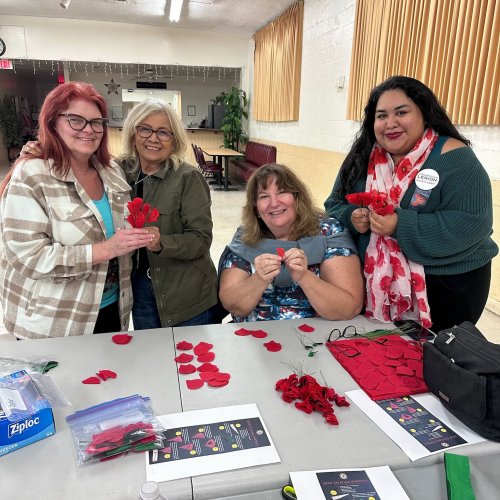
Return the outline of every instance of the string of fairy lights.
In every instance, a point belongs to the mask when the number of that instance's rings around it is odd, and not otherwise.
[[[140,63],[113,63],[102,61],[71,61],[28,59],[11,59],[14,73],[16,73],[16,68],[32,68],[34,74],[40,69],[50,70],[52,75],[63,71],[65,64],[70,74],[75,73],[85,72],[86,76],[97,72],[123,79],[133,77],[154,79],[183,77],[187,80],[200,78],[203,82],[208,78],[218,78],[218,80],[234,77],[235,84],[240,81],[242,68],[238,67],[204,66],[199,66],[175,64],[168,64],[164,65]]]

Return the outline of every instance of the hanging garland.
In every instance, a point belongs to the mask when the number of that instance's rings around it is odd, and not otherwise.
[[[69,73],[85,72],[86,76],[89,76],[89,65],[92,73],[96,73],[95,69],[101,70],[101,65],[103,65],[103,73],[112,77],[112,81],[116,79],[124,80],[130,77],[129,73],[136,74],[136,78],[151,78],[156,79],[169,78],[171,79],[177,76],[185,75],[186,80],[200,78],[202,82],[211,77],[220,79],[233,78],[235,83],[241,81],[243,68],[239,67],[202,66],[171,64],[162,65],[158,64],[130,63],[112,63],[105,61],[78,61],[46,60],[24,59],[11,59],[14,73],[16,73],[16,68],[30,66],[33,70],[33,74],[36,74],[37,70],[44,69],[50,70],[52,75],[60,72],[60,63],[66,63]]]

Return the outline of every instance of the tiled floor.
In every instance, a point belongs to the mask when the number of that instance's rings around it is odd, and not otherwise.
[[[220,256],[225,246],[231,239],[236,229],[240,223],[242,206],[245,200],[245,193],[244,188],[240,186],[237,191],[215,191],[212,185],[212,211],[214,226],[214,238],[211,250],[211,255],[216,267]],[[500,344],[500,317],[487,310],[483,314],[478,324],[479,329],[492,341]],[[0,166],[0,178],[4,177],[6,170],[6,166]],[[3,326],[0,320],[0,334],[5,333]]]

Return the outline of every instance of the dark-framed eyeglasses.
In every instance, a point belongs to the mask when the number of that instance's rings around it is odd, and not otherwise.
[[[169,142],[175,137],[174,133],[166,129],[162,128],[155,130],[147,126],[143,125],[137,125],[136,128],[137,134],[142,138],[149,138],[154,132],[158,139],[163,142]]]
[[[339,328],[334,328],[330,333],[328,337],[328,342],[332,342],[341,338],[348,339],[354,337],[364,337],[365,332],[364,328],[357,328],[353,325],[349,325],[342,330],[338,329]]]
[[[82,131],[89,124],[94,132],[98,133],[102,133],[107,125],[108,121],[106,118],[96,118],[89,120],[77,114],[65,113],[57,115],[60,116],[65,117],[69,125],[73,130],[78,131]]]

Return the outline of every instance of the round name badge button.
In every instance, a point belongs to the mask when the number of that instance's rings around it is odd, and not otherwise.
[[[415,179],[416,186],[422,190],[430,190],[437,186],[439,182],[439,174],[433,169],[425,169],[420,171],[417,175]]]

